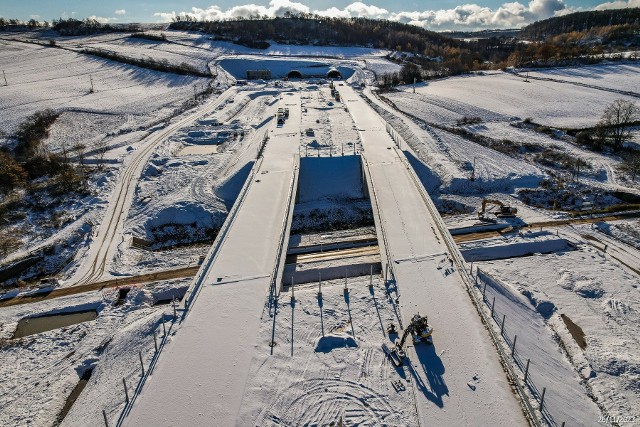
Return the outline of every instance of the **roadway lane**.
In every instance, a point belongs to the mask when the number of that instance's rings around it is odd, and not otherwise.
[[[443,238],[402,158],[403,154],[394,148],[394,143],[386,131],[386,124],[369,105],[348,86],[339,86],[338,90],[359,129],[371,179],[377,200],[379,213],[400,294],[400,309],[405,325],[416,312],[429,316],[429,321],[435,329],[433,346],[424,345],[412,346],[407,351],[420,420],[422,425],[452,426],[469,425],[528,425],[518,402],[512,391],[499,361],[498,355],[466,291],[461,277],[453,268],[447,256],[447,249]],[[378,227],[379,236],[383,231]]]
[[[297,172],[295,157],[299,148],[301,111],[299,94],[285,93],[280,104],[290,109],[290,116],[284,127],[276,127],[275,121],[271,126],[270,139],[265,147],[263,161],[248,188],[241,207],[237,212],[226,235],[206,275],[197,297],[192,304],[188,314],[172,341],[159,357],[159,362],[125,421],[128,426],[230,426],[236,423],[254,351],[268,351],[269,337],[258,337],[260,319],[264,309],[274,267],[279,256],[278,250],[288,206],[291,186]]]

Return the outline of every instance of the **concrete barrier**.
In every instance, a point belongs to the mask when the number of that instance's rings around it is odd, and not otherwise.
[[[313,267],[306,269],[297,269],[298,264],[287,264],[284,266],[282,284],[289,287],[292,283],[292,278],[294,284],[317,283],[321,276],[322,281],[348,278],[352,277],[367,276],[371,274],[380,274],[382,270],[380,261],[367,261],[363,261],[352,264],[346,266],[342,265],[335,266]]]

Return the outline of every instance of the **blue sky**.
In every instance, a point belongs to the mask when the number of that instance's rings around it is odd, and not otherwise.
[[[8,18],[50,20],[61,17],[94,18],[104,22],[155,22],[170,21],[174,15],[188,13],[198,18],[213,19],[252,15],[280,16],[288,10],[293,12],[302,11],[331,16],[360,16],[390,19],[421,26],[432,30],[503,28],[518,27],[540,19],[573,11],[625,7],[640,7],[640,0],[454,0],[430,0],[398,2],[381,1],[377,0],[358,2],[346,0],[247,0],[223,0],[219,1],[193,0],[174,1],[170,0],[137,1],[114,0],[97,2],[85,0],[0,0],[0,16]]]

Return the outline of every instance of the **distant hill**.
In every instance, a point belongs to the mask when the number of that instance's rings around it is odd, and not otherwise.
[[[484,39],[505,37],[509,37],[513,38],[518,36],[521,31],[518,29],[498,29],[496,30],[492,29],[490,30],[468,31],[451,31],[443,32],[443,34],[455,39]]]
[[[578,12],[562,16],[555,17],[536,22],[525,27],[519,32],[519,37],[527,40],[544,41],[554,36],[575,32],[580,33],[593,32],[597,29],[608,28],[612,29],[615,28],[617,32],[629,36],[637,34],[640,27],[640,8],[629,8],[627,9],[621,9],[583,12]]]
[[[181,30],[195,30],[214,35],[217,39],[228,40],[254,48],[267,48],[269,40],[284,44],[359,46],[385,49],[424,54],[431,47],[441,47],[445,46],[458,47],[460,43],[445,35],[406,24],[384,20],[372,20],[364,18],[330,18],[310,15],[306,16],[293,15],[286,17],[267,19],[243,19],[223,21],[196,21],[189,17],[179,17],[170,25],[170,29]]]

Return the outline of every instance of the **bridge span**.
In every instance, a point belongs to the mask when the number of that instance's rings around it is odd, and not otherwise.
[[[161,355],[142,392],[131,406],[124,424],[132,426],[227,426],[236,425],[247,390],[252,361],[260,351],[261,358],[267,357],[269,337],[258,337],[260,325],[267,313],[271,295],[279,289],[296,191],[301,123],[301,92],[284,93],[280,105],[289,108],[290,116],[284,126],[274,128],[260,158],[254,166],[248,180],[187,297],[185,316],[176,334]],[[391,285],[397,287],[401,319],[405,324],[417,312],[428,315],[435,332],[433,346],[409,346],[407,366],[419,424],[445,426],[472,425],[524,425],[528,423],[502,367],[497,352],[465,287],[464,277],[458,269],[463,263],[434,206],[406,159],[386,130],[386,124],[351,87],[344,85],[337,88],[358,130],[363,148],[363,170],[371,202],[385,275]]]
[[[299,93],[285,93],[279,104],[290,109],[290,116],[283,126],[274,128],[263,150],[262,158],[257,161],[233,210],[228,217],[220,237],[206,260],[194,287],[186,298],[188,310],[179,330],[159,359],[155,369],[126,419],[126,424],[132,426],[225,426],[234,425],[240,406],[265,303],[272,285],[278,276],[282,243],[286,241],[297,172],[301,107]]]
[[[380,245],[387,246],[380,253],[387,259],[389,274],[399,289],[399,302],[402,318],[406,323],[416,313],[427,314],[434,331],[433,346],[410,346],[407,353],[411,363],[417,407],[421,425],[453,426],[458,425],[527,425],[526,421],[504,373],[488,332],[483,325],[468,294],[450,249],[445,242],[446,237],[436,222],[440,217],[402,151],[398,149],[386,129],[386,124],[374,110],[349,86],[338,86],[341,96],[347,106],[360,133],[364,150],[365,169],[375,213],[378,217],[377,230]]]

